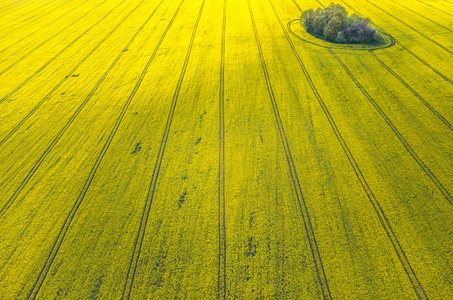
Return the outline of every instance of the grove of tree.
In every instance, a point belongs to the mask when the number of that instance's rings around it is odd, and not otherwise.
[[[330,4],[329,6],[323,9],[319,8],[315,11],[311,9],[304,11],[301,16],[301,25],[305,28],[307,32],[330,42],[343,43],[360,43],[365,44],[377,42],[377,30],[369,25],[370,19],[361,17],[355,13],[349,16],[345,8],[338,4]]]

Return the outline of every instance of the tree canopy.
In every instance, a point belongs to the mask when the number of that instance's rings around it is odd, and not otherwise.
[[[374,43],[377,39],[377,30],[369,25],[370,19],[361,17],[355,13],[349,16],[345,8],[338,4],[330,4],[329,6],[323,9],[319,8],[315,11],[311,9],[304,11],[301,16],[301,24],[306,30],[308,32],[331,42],[342,43]]]

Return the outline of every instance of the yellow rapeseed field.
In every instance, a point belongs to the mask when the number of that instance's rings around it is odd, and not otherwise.
[[[0,10],[0,299],[451,299],[453,295],[453,0],[338,0],[349,12],[368,17],[387,40],[381,47],[329,44],[306,33],[299,20],[302,11],[329,6],[328,0],[2,0]]]

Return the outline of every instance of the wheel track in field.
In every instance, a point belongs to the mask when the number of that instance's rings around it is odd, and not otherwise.
[[[379,63],[391,74],[397,79],[416,97],[438,118],[441,121],[451,130],[453,131],[453,126],[434,108],[419,94],[403,79],[379,58],[374,54],[373,50],[368,51],[374,59]]]
[[[453,16],[453,14],[451,14],[439,8],[428,4],[422,1],[418,0],[417,1],[419,2],[427,6],[428,6],[433,9],[437,10],[450,16]]]
[[[436,177],[432,171],[430,170],[416,153],[391,121],[390,119],[366,90],[355,77],[340,58],[336,54],[331,48],[329,51],[352,80],[377,111],[394,133],[409,153],[426,174],[436,186],[446,199],[449,203],[453,205],[453,199],[447,190]]]
[[[5,50],[21,41],[30,36],[52,24],[52,23],[61,18],[89,1],[90,0],[88,0],[71,9],[67,12],[61,15],[44,26],[35,31],[23,38],[18,41],[17,41],[0,51],[0,53],[4,52]],[[14,28],[9,32],[6,33],[1,36],[0,35],[0,40],[9,35],[13,32],[19,31],[19,29],[20,29],[29,25],[30,24],[23,24],[23,25],[16,28]],[[67,4],[64,4],[60,6],[51,11],[47,12],[47,13],[40,16],[39,18],[43,17],[46,15],[51,13]],[[5,25],[1,25],[0,27],[3,26]],[[34,21],[37,19],[33,20]]]
[[[30,5],[38,1],[36,1],[36,0],[34,1],[29,3],[23,6],[19,7],[16,9],[10,11],[0,16],[0,18],[2,18],[7,15],[15,11],[25,8],[25,7]]]
[[[40,273],[32,289],[28,294],[27,299],[35,299],[37,296],[43,283],[47,277],[47,275],[57,255],[76,213],[89,189],[101,162],[111,143],[122,121],[127,110],[139,87],[147,70],[146,68],[142,73],[140,78],[122,109],[108,138],[102,149],[100,154],[91,170],[89,175],[81,191],[65,221],[54,243],[51,251],[47,257],[45,264]],[[87,97],[86,101],[88,101],[97,89],[124,54],[124,52],[120,52],[114,61]],[[164,1],[162,0],[161,1],[123,49],[127,49],[133,42],[153,16]],[[141,1],[136,8],[146,1]]]
[[[423,59],[417,55],[405,46],[398,41],[397,42],[400,47],[410,54],[424,65],[430,69],[439,76],[447,82],[452,85],[453,85],[453,80],[452,80],[436,69]]]
[[[277,103],[274,94],[264,57],[250,2],[250,0],[247,0],[252,23],[261,63],[273,112],[278,129],[281,142],[284,149],[286,158],[290,173],[292,183],[296,194],[297,202],[307,236],[307,238],[310,248],[312,257],[316,271],[317,279],[323,298],[324,299],[332,299],[332,297],[325,272],[317,242],[311,221],[310,215],[303,195],[301,186],[288,141],[279,112]],[[269,2],[273,8],[273,3],[269,1]]]
[[[54,20],[45,26],[33,32],[1,50],[0,49],[0,54],[4,52],[10,48],[11,47],[23,41],[42,29],[43,29],[50,25],[57,20],[63,17],[69,13],[90,1],[91,0],[87,0],[78,6],[65,13]],[[54,38],[57,35],[71,26],[82,18],[84,17],[95,9],[97,8],[107,1],[107,0],[96,6],[95,6],[95,7],[86,13],[81,17],[74,21],[71,25],[67,26],[49,39],[50,40]],[[9,67],[2,71],[1,71],[0,75],[7,71],[7,70],[12,67]],[[4,37],[0,37],[0,39],[2,38]],[[30,52],[26,54],[30,54]]]
[[[11,3],[10,4],[0,8],[0,10],[1,10],[5,8],[15,4],[19,2],[22,2],[24,0],[21,0]]]
[[[164,156],[172,122],[180,91],[183,82],[190,57],[199,22],[201,18],[206,0],[202,0],[201,6],[193,29],[189,45],[182,70],[173,97],[165,128],[152,176],[141,220],[136,239],[134,243],[134,248],[127,274],[123,290],[122,299],[130,299],[133,288],[134,281],[140,255],[152,205],[153,203],[155,190],[160,172],[161,164]],[[185,0],[182,1],[171,22],[175,19],[180,8]]]
[[[66,131],[77,117],[96,91],[115,64],[123,54],[122,51],[114,62],[104,74],[82,103],[64,126],[59,132],[55,138],[36,162],[31,170],[11,197],[0,210],[0,218],[1,218],[17,198],[20,193],[28,183],[32,177],[39,168],[46,157],[52,150]],[[100,41],[76,67],[77,68],[100,46],[113,32],[117,30],[126,19],[146,0],[142,0],[136,7],[127,14],[125,18],[124,18]],[[51,95],[64,81],[61,81],[38,105],[11,131],[9,135],[4,138],[0,143],[1,145],[29,118]]]
[[[452,85],[453,85],[453,80],[452,80],[436,69],[423,59],[417,55],[405,46],[399,41],[395,38],[394,39],[400,47],[424,65],[430,69],[439,76],[447,82]],[[340,0],[344,5],[348,7],[353,11],[360,15],[358,11],[342,0]],[[382,28],[373,24],[376,28],[384,32],[385,32]]]
[[[427,17],[415,11],[400,3],[393,0],[390,1],[404,8],[421,17],[429,21],[446,30],[450,32],[451,33],[453,33],[453,31],[447,27],[438,23]],[[441,10],[443,12],[450,15],[450,14]],[[423,3],[422,1],[421,3]]]
[[[72,41],[65,47],[61,50],[54,56],[36,71],[14,89],[1,99],[0,100],[0,104],[6,101],[7,100],[14,94],[18,91],[25,85],[38,75],[44,69],[55,60],[68,49],[73,46],[76,42],[92,29],[96,26],[118,7],[126,1],[127,0],[122,0],[121,2],[106,14],[94,24],[89,28]]]
[[[451,5],[452,3],[453,5],[453,2],[452,1],[444,0],[442,1]]]
[[[367,2],[378,9],[385,13],[406,26],[423,37],[431,42],[444,50],[450,54],[453,54],[453,51],[447,48],[436,41],[432,39],[423,33],[413,27],[405,22],[396,17],[392,14],[373,3],[367,0],[364,0]]]
[[[224,0],[223,16],[222,23],[221,55],[220,74],[219,105],[219,179],[218,202],[219,211],[218,216],[219,251],[218,256],[218,288],[217,299],[227,299],[226,278],[226,211],[225,179],[225,129],[224,88],[225,82],[224,78],[225,70],[225,62],[226,30],[226,10],[227,0]]]
[[[30,11],[26,13],[25,14],[25,15],[35,12],[37,10],[38,10],[43,7],[53,3],[54,2],[56,1],[54,0],[53,0],[49,2]],[[24,15],[21,15],[21,16],[6,23],[1,25],[1,27],[2,27],[15,21],[24,17]],[[5,15],[1,16],[0,17],[1,18]]]
[[[22,21],[19,22],[22,23],[25,21],[29,21],[29,23],[32,23],[39,19],[40,19],[53,12],[65,5],[67,4],[65,3],[64,3],[60,5],[56,7],[55,7],[47,12],[42,14],[38,14],[40,15],[36,17],[36,15],[26,19]],[[21,26],[14,28],[9,32],[0,37],[0,39],[8,35],[12,32],[18,31],[19,29],[27,26],[28,25],[30,24],[26,23]],[[0,25],[0,27],[3,27],[19,19],[24,17],[23,14],[22,16],[13,20],[2,25]],[[33,12],[32,10],[30,13]]]
[[[372,191],[367,182],[352,153],[341,134],[329,110],[320,95],[309,73],[295,47],[271,0],[268,0],[270,3],[275,15],[296,58],[309,84],[329,123],[347,158],[368,198],[371,203],[380,223],[391,243],[400,262],[410,281],[416,295],[418,299],[428,299],[423,288],[416,275],[404,251],[401,246],[399,241],[392,228],[379,202]]]
[[[383,45],[366,48],[347,48],[344,46],[336,45],[338,46],[328,46],[316,43],[312,41],[303,38],[296,33],[292,30],[292,23],[296,22],[300,23],[301,19],[293,19],[287,23],[287,27],[289,32],[294,36],[300,40],[306,43],[308,43],[316,46],[319,47],[327,49],[334,49],[350,51],[372,51],[386,49],[394,46],[396,43],[395,39],[389,34],[383,31],[380,33],[383,35],[388,39],[389,43]]]
[[[57,91],[64,82],[71,77],[72,74],[76,72],[76,71],[107,39],[110,35],[114,33],[114,29],[108,33],[108,35],[103,38],[87,55],[74,66],[68,74],[32,109],[23,119],[14,126],[4,138],[0,140],[0,147],[2,147],[5,142],[14,135],[21,126],[32,116],[33,116],[36,111],[48,100],[52,97],[55,91]],[[0,213],[1,216],[1,210]]]
[[[26,58],[31,54],[40,48],[48,42],[56,37],[61,33],[66,30],[66,29],[71,27],[76,23],[92,12],[92,10],[90,10],[67,26],[51,37],[44,41],[39,44],[27,53],[24,55],[18,60],[0,72],[0,76],[1,76],[16,65],[23,61]],[[12,44],[0,51],[0,54],[7,50],[10,47],[22,41],[37,32],[33,32],[33,33]],[[105,0],[93,9],[95,9],[105,3],[108,0]],[[89,0],[86,2],[91,1]],[[1,99],[0,102],[1,104]]]

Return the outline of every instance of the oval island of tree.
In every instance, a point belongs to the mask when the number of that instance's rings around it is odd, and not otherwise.
[[[307,32],[318,38],[325,40],[329,42],[345,44],[379,44],[383,42],[377,30],[369,25],[370,19],[361,17],[360,15],[354,14],[348,16],[348,12],[341,5],[335,4],[330,4],[329,6],[323,9],[319,8],[315,11],[311,9],[304,11],[301,16],[301,24]]]

